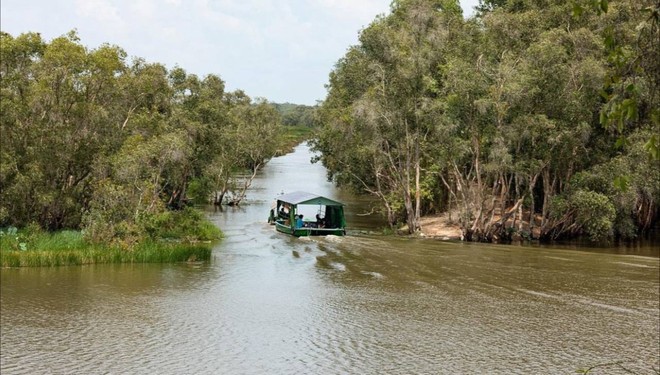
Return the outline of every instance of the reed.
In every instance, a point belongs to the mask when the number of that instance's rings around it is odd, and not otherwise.
[[[167,263],[210,260],[212,243],[199,243],[169,242],[149,240],[137,244],[129,248],[124,246],[100,245],[91,244],[84,241],[82,233],[74,231],[64,231],[53,233],[17,233],[10,235],[4,233],[0,238],[0,267],[24,267],[57,266],[112,263]]]

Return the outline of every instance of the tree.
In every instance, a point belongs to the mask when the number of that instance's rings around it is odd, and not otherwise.
[[[229,205],[238,205],[245,197],[246,193],[258,171],[276,152],[278,129],[281,119],[275,108],[263,99],[257,99],[253,104],[250,98],[241,93],[237,93],[238,100],[236,105],[230,109],[231,132],[230,136],[233,143],[237,146],[234,150],[239,167],[248,171],[248,176],[243,179],[243,184],[232,192],[232,196]]]
[[[627,0],[612,2],[606,20],[589,11],[578,18],[572,17],[573,5],[560,0],[542,1],[528,0],[484,1],[477,17],[465,22],[449,1],[393,1],[391,15],[379,17],[360,34],[360,44],[351,48],[331,72],[328,96],[318,112],[324,126],[315,148],[323,153],[320,158],[338,184],[379,196],[391,227],[405,221],[411,234],[419,228],[419,217],[426,212],[457,208],[464,239],[488,241],[520,237],[545,239],[586,234],[595,239],[610,235],[631,236],[657,219],[656,190],[631,178],[645,179],[632,171],[643,169],[648,176],[657,176],[658,164],[638,156],[639,143],[619,141],[620,149],[613,146],[616,133],[603,130],[597,118],[617,119],[627,139],[639,140],[640,134],[651,134],[645,146],[652,151],[657,127],[654,117],[657,99],[657,66],[638,47],[643,44],[654,51],[658,39],[653,17],[642,23],[635,3]],[[601,176],[607,170],[625,173],[615,180],[635,190],[629,195],[576,186],[586,176]],[[618,39],[617,55],[607,41],[610,34]],[[607,213],[596,221],[595,211]],[[610,82],[603,92],[602,81]]]
[[[209,196],[219,189],[223,195],[228,189],[230,176],[241,170],[249,169],[253,177],[260,166],[273,155],[280,118],[274,109],[262,99],[254,102],[242,92],[226,93],[224,83],[218,76],[209,75],[201,79],[179,67],[168,71],[163,65],[136,58],[129,65],[124,51],[117,46],[105,45],[89,50],[81,44],[76,33],[72,31],[47,43],[36,33],[23,34],[15,38],[6,33],[0,34],[0,68],[2,117],[0,121],[0,226],[11,225],[19,227],[34,223],[46,229],[83,229],[92,241],[117,241],[126,244],[145,238],[161,222],[171,222],[171,211],[184,209],[188,204],[191,182],[197,194]],[[233,199],[237,205],[244,197],[248,181]]]
[[[120,94],[114,76],[123,72],[125,53],[117,47],[106,45],[90,52],[80,45],[75,31],[46,44],[35,34],[22,35],[13,40],[5,33],[3,39],[12,41],[3,45],[3,69],[3,105],[7,106],[9,116],[2,122],[3,146],[3,201],[9,202],[2,209],[18,226],[34,222],[51,229],[76,227],[80,224],[81,214],[88,206],[93,161],[104,158],[112,144],[113,124],[121,113],[121,108],[114,105],[114,98]]]
[[[392,15],[374,21],[360,36],[360,45],[352,49],[337,66],[331,77],[330,90],[322,114],[327,120],[332,112],[338,119],[336,125],[331,127],[332,132],[340,131],[339,137],[324,131],[316,147],[324,153],[322,160],[340,182],[358,186],[379,197],[384,203],[390,225],[395,225],[402,210],[410,234],[420,230],[419,220],[422,207],[422,188],[425,147],[435,128],[435,115],[438,110],[433,101],[439,75],[432,69],[442,61],[444,44],[451,35],[451,24],[461,19],[460,9],[455,2],[423,1],[400,1],[392,3]],[[354,143],[344,144],[348,138],[363,143],[353,152]]]

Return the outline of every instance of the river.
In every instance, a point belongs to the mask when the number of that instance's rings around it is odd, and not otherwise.
[[[5,269],[1,271],[0,316],[0,373],[9,374],[482,374],[569,374],[599,364],[621,361],[624,367],[645,375],[660,367],[660,266],[657,248],[638,248],[622,250],[474,244],[398,238],[372,234],[383,222],[362,214],[370,211],[370,201],[338,190],[326,181],[324,167],[309,163],[311,153],[303,144],[295,152],[272,160],[258,175],[243,207],[207,213],[227,237],[214,248],[212,261],[201,264],[100,265],[76,267]],[[308,191],[346,202],[349,237],[299,239],[276,233],[266,222],[272,200],[279,192]],[[615,365],[594,370],[595,374],[626,373]]]

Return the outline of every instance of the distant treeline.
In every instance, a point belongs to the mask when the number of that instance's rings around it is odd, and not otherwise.
[[[457,0],[394,0],[388,16],[380,16],[360,33],[359,41],[337,63],[330,76],[329,93],[318,112],[323,128],[315,146],[336,182],[377,196],[392,228],[406,223],[409,233],[418,232],[422,215],[449,211],[467,240],[484,241],[524,238],[553,239],[583,235],[595,239],[618,237],[633,238],[657,222],[660,196],[660,171],[658,152],[660,125],[660,2],[648,0],[481,0],[477,15],[465,21]]]
[[[47,42],[37,33],[26,33],[15,37],[2,31],[0,47],[1,110],[0,127],[0,227],[35,225],[48,230],[83,229],[86,237],[98,242],[125,241],[157,236],[161,228],[175,226],[182,222],[170,213],[187,205],[190,199],[206,200],[212,196],[219,203],[226,193],[231,203],[239,204],[249,184],[249,178],[238,183],[232,177],[238,172],[253,175],[277,151],[281,118],[276,109],[264,100],[253,100],[241,91],[226,92],[224,81],[214,74],[201,78],[178,67],[169,70],[159,63],[149,63],[139,58],[127,62],[127,54],[119,46],[103,45],[92,50],[82,46],[75,31]],[[201,220],[196,214],[190,213],[190,223]]]
[[[278,111],[282,117],[282,124],[286,126],[296,126],[313,127],[317,126],[317,122],[315,118],[315,111],[318,106],[311,106],[286,103],[281,104],[279,103],[273,103],[274,106]]]

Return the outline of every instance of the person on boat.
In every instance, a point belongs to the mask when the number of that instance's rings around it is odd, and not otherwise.
[[[287,212],[286,214],[285,207],[283,206],[281,206],[279,213],[279,217],[284,219],[285,218],[287,217]]]
[[[318,228],[322,228],[326,226],[325,225],[323,218],[321,218],[320,214],[316,214],[316,224]]]
[[[302,228],[304,224],[303,221],[303,216],[301,213],[296,219],[296,228]]]

